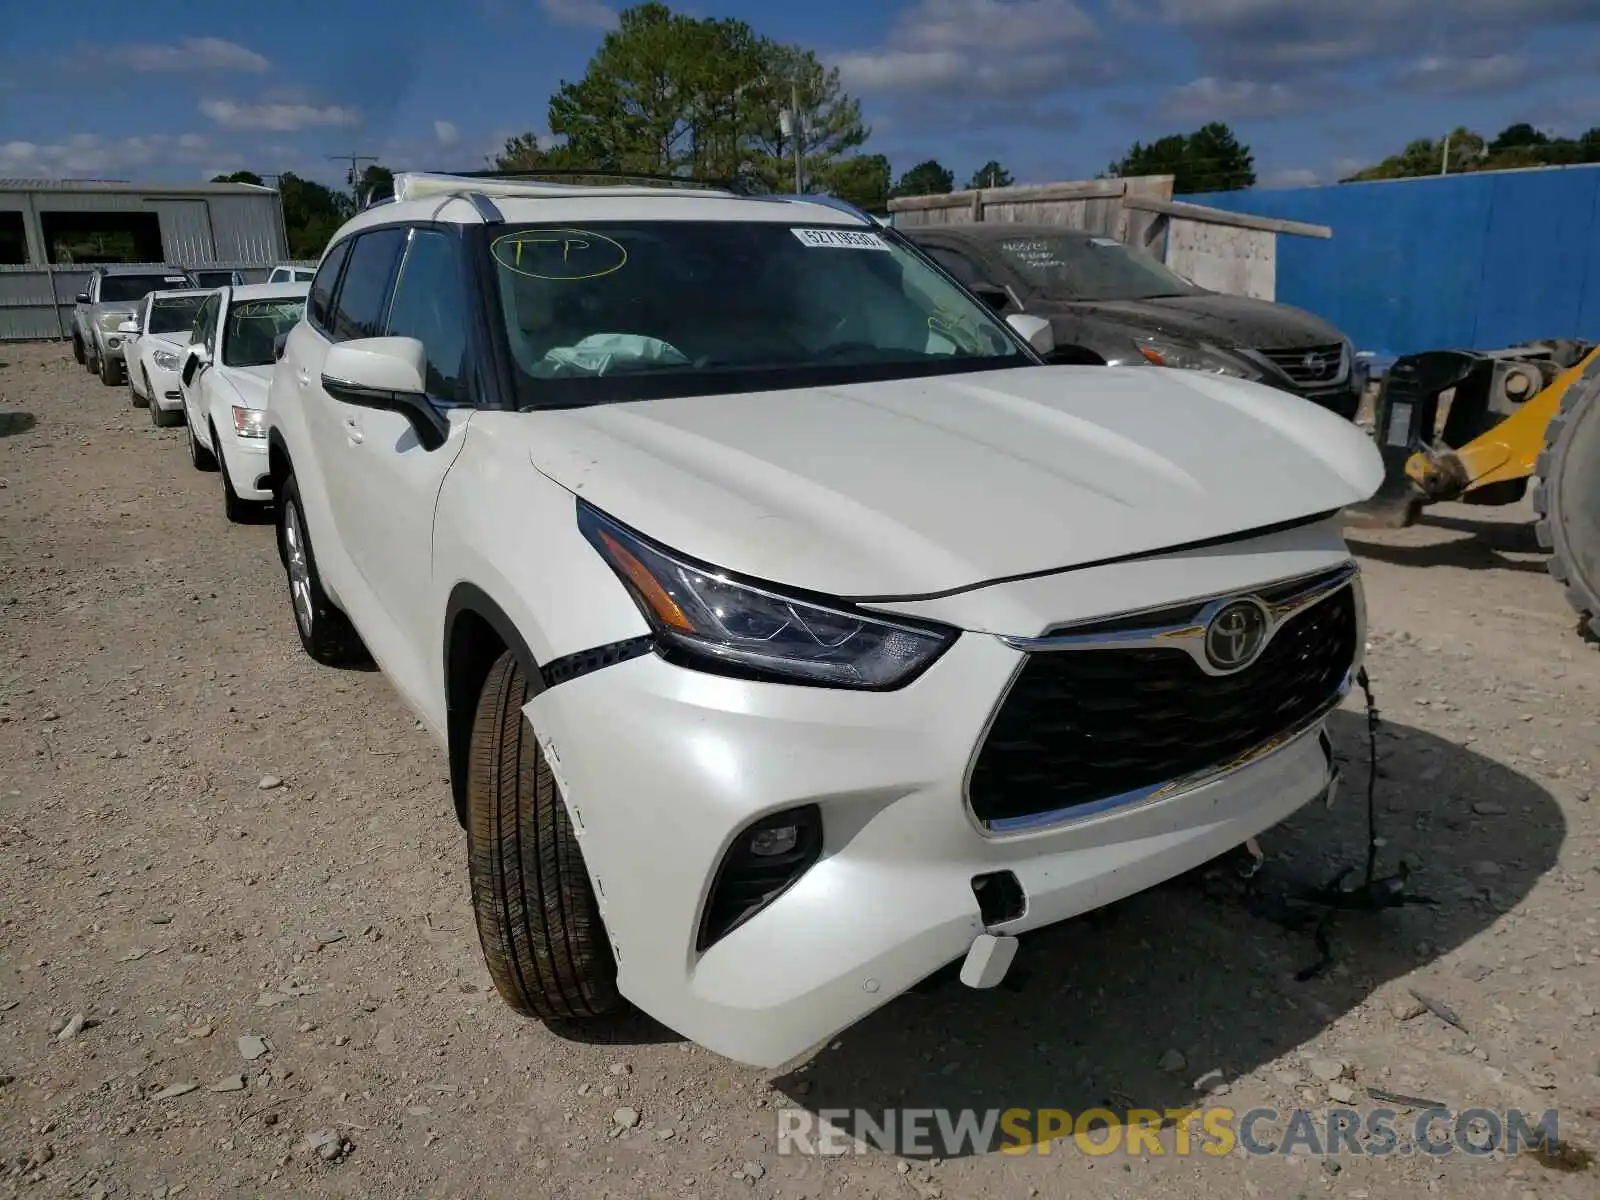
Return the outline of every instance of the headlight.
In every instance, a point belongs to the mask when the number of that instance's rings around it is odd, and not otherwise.
[[[650,625],[667,658],[698,669],[781,682],[883,691],[907,684],[941,655],[957,637],[956,630],[888,621],[733,581],[709,567],[695,565],[647,542],[580,500],[578,504],[579,529],[618,575]]]
[[[1239,358],[1208,347],[1160,338],[1146,337],[1135,339],[1138,349],[1145,359],[1157,366],[1191,370],[1249,379],[1259,378],[1259,373]]]
[[[152,351],[152,361],[158,368],[168,371],[175,371],[179,369],[180,360],[177,354],[163,350]]]
[[[263,438],[266,434],[264,425],[265,411],[237,406],[232,406],[233,423],[236,434],[243,438]]]
[[[95,321],[102,332],[115,333],[123,323],[131,319],[134,314],[122,312],[109,312],[101,314]]]

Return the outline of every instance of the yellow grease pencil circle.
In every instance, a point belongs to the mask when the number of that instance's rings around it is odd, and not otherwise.
[[[547,281],[580,281],[598,278],[619,271],[629,259],[625,247],[613,239],[593,231],[571,228],[544,229],[526,229],[502,235],[491,244],[491,253],[500,265],[515,274]],[[558,272],[551,272],[552,263],[560,267]]]

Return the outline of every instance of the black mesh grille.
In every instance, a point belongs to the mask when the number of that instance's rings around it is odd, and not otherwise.
[[[1030,654],[995,719],[974,766],[968,797],[976,817],[987,823],[1068,809],[1162,784],[1229,761],[1311,719],[1336,696],[1355,658],[1358,623],[1355,591],[1347,586],[1288,620],[1252,667],[1222,678],[1206,675],[1185,651],[1173,649],[1113,649],[1042,651]]]
[[[1334,344],[1286,349],[1263,349],[1258,351],[1299,386],[1311,387],[1332,383],[1340,377],[1344,364],[1344,347],[1338,343]]]

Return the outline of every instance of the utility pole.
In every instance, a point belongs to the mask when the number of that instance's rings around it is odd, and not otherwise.
[[[1451,138],[1453,134],[1447,133],[1443,143],[1443,149],[1441,170],[1440,174],[1444,175],[1448,174],[1450,154]]]
[[[346,162],[350,164],[347,179],[353,197],[359,205],[360,200],[359,187],[359,163],[376,163],[380,160],[374,156],[366,156],[355,153],[330,155],[326,157],[332,161]]]

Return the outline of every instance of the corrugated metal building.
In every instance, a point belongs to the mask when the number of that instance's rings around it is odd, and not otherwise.
[[[124,182],[0,179],[0,341],[64,337],[70,327],[71,305],[97,261],[135,261],[187,267],[223,267],[259,273],[288,256],[280,197],[275,189],[238,183],[142,184]]]

